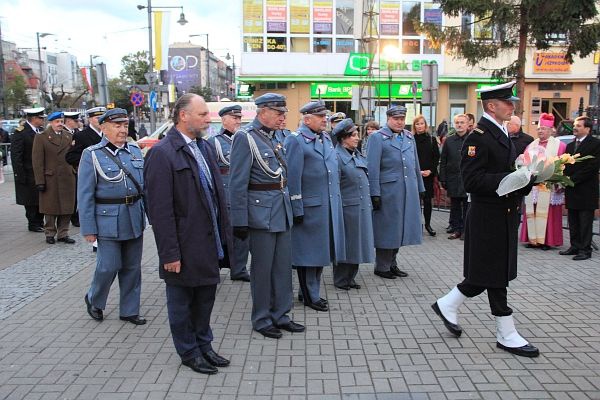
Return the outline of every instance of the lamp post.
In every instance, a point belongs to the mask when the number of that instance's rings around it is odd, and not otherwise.
[[[231,56],[229,52],[228,52],[225,58],[227,60],[232,59],[232,87],[233,85],[232,92],[233,92],[232,98],[234,101],[237,96],[236,72],[235,69],[235,57],[232,53]]]
[[[210,60],[209,39],[209,34],[207,33],[203,33],[199,34],[193,34],[188,36],[191,37],[206,36],[206,85],[211,91],[211,99],[212,97],[212,91],[210,83]]]
[[[90,76],[90,84],[92,91],[91,89],[90,97],[90,101],[93,101],[95,97],[94,94],[94,90],[93,73],[94,65],[93,60],[100,57],[101,56],[95,55],[90,55],[90,68],[89,72]]]
[[[45,100],[42,93],[43,91],[43,74],[41,54],[40,39],[53,34],[51,33],[44,33],[36,32],[37,43],[37,47],[39,66],[40,77],[39,78],[38,93],[41,105],[45,108],[46,104],[45,105]]]
[[[147,76],[149,87],[149,94],[154,90],[154,85],[156,78],[154,72],[152,38],[152,15],[153,9],[158,8],[164,9],[167,8],[177,8],[182,9],[178,23],[183,26],[188,22],[185,18],[182,6],[152,6],[151,0],[147,0],[147,6],[137,5],[138,10],[147,9],[148,19],[148,29],[149,51],[149,68]],[[156,114],[154,108],[150,105],[150,131],[154,132],[156,128]]]

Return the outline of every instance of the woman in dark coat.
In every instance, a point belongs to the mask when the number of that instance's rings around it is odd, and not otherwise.
[[[423,212],[425,224],[425,228],[430,236],[436,236],[436,231],[430,226],[432,210],[432,199],[434,195],[434,179],[437,174],[437,170],[439,161],[439,150],[437,140],[428,133],[428,125],[423,115],[418,115],[413,119],[412,130],[415,139],[421,172],[425,189],[425,193],[422,200],[423,204]]]

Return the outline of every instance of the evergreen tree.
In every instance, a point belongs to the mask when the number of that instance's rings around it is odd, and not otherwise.
[[[549,49],[553,45],[563,45],[566,60],[572,64],[574,56],[584,57],[595,51],[600,40],[600,23],[597,19],[598,12],[594,0],[491,0],[439,0],[440,8],[444,14],[453,17],[463,16],[460,26],[443,26],[414,20],[419,31],[426,34],[434,46],[438,47],[444,45],[449,52],[459,58],[464,59],[469,66],[475,66],[483,62],[495,59],[507,52],[517,49],[517,59],[511,63],[489,70],[494,77],[503,78],[517,77],[517,96],[523,97],[527,45],[532,44],[539,50]],[[523,111],[522,104],[517,104],[516,114],[521,116]],[[472,25],[475,34],[471,35]]]
[[[8,107],[13,110],[13,113],[32,104],[27,94],[27,87],[25,81],[23,77],[17,74],[14,79],[7,84],[5,88],[5,100]]]

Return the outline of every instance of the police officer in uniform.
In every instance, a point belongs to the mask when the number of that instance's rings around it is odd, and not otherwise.
[[[373,207],[373,218],[374,240],[376,250],[375,275],[388,279],[408,276],[406,272],[400,270],[397,265],[397,255],[400,247],[410,245],[420,244],[422,240],[420,201],[419,195],[425,191],[418,160],[416,143],[412,133],[405,129],[406,108],[402,106],[392,106],[387,111],[387,125],[370,136],[367,156],[370,188]]]
[[[89,125],[81,131],[77,129],[73,131],[73,141],[70,149],[65,156],[66,161],[70,164],[77,170],[82,154],[83,150],[88,147],[99,143],[102,138],[102,134],[98,120],[106,111],[106,107],[95,107],[87,110],[86,113]],[[75,204],[74,212],[71,218],[71,223],[75,226],[79,226],[79,218],[77,210],[77,201],[76,199]],[[70,113],[64,113],[67,121],[66,124],[70,124],[69,119],[74,119],[74,116],[69,116]],[[94,245],[94,250],[97,248]]]
[[[452,334],[458,337],[463,332],[457,321],[458,309],[465,299],[477,296],[487,290],[491,311],[496,320],[497,347],[517,355],[528,357],[537,357],[540,351],[519,335],[515,327],[511,309],[507,303],[507,289],[509,282],[517,277],[517,257],[519,214],[522,198],[530,192],[535,180],[535,175],[524,188],[500,197],[496,192],[501,180],[512,171],[516,157],[515,148],[503,123],[509,120],[514,110],[513,101],[520,100],[512,95],[515,81],[480,90],[484,113],[477,125],[465,140],[461,152],[461,174],[465,190],[470,193],[471,201],[465,222],[464,279],[447,294],[435,302],[432,307]]]
[[[317,101],[306,103],[299,111],[303,115],[299,130],[286,139],[285,146],[288,165],[288,178],[294,218],[294,226],[292,230],[292,264],[297,271],[300,285],[300,295],[305,305],[318,311],[328,311],[328,302],[320,297],[320,285],[323,266],[329,265],[332,261],[345,259],[344,226],[339,177],[340,175],[337,155],[330,137],[325,131],[327,110],[323,102]]]
[[[42,132],[46,115],[43,107],[23,109],[26,119],[23,125],[18,127],[10,138],[11,144],[11,160],[14,173],[16,199],[16,203],[25,207],[25,212],[28,223],[28,230],[34,232],[44,232],[44,215],[39,212],[39,197],[35,182],[32,161],[32,152],[34,139],[37,133]]]
[[[136,325],[143,325],[147,321],[139,315],[141,286],[141,261],[145,223],[145,211],[142,199],[144,186],[143,175],[144,160],[140,148],[134,143],[127,143],[128,123],[127,112],[119,107],[108,111],[99,119],[104,135],[100,142],[83,150],[78,172],[78,195],[81,229],[81,233],[88,242],[98,241],[98,253],[95,273],[90,287],[85,297],[88,314],[95,320],[102,321],[109,290],[114,280],[118,276],[120,292],[120,319]]]
[[[218,134],[207,139],[215,148],[218,163],[225,193],[227,197],[227,206],[230,207],[229,191],[230,165],[230,153],[233,134],[240,128],[241,124],[242,108],[238,105],[224,107],[219,112],[223,126]],[[248,259],[249,249],[249,240],[243,240],[234,236],[234,260],[230,263],[231,267],[230,277],[233,280],[249,282],[250,278],[246,267]]]
[[[292,321],[288,315],[292,307],[291,242],[292,213],[286,177],[287,167],[280,148],[275,144],[274,131],[280,124],[287,110],[285,97],[278,94],[268,93],[257,98],[255,102],[258,109],[256,118],[237,132],[234,136],[230,157],[230,183],[231,217],[234,235],[240,239],[245,240],[247,236],[250,240],[251,264],[250,284],[253,303],[251,316],[253,329],[269,338],[282,338],[281,329],[290,332],[303,332],[305,327]]]

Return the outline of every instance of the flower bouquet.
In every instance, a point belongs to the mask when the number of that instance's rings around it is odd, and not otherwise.
[[[532,175],[536,175],[535,184],[544,183],[549,190],[552,185],[557,185],[563,188],[569,186],[575,186],[570,178],[564,174],[565,164],[572,164],[592,158],[594,156],[586,156],[581,158],[579,154],[571,155],[567,153],[560,156],[547,157],[545,148],[541,146],[532,146],[519,156],[515,162],[515,171],[503,178],[496,191],[499,196],[503,196],[526,186],[529,182]]]

